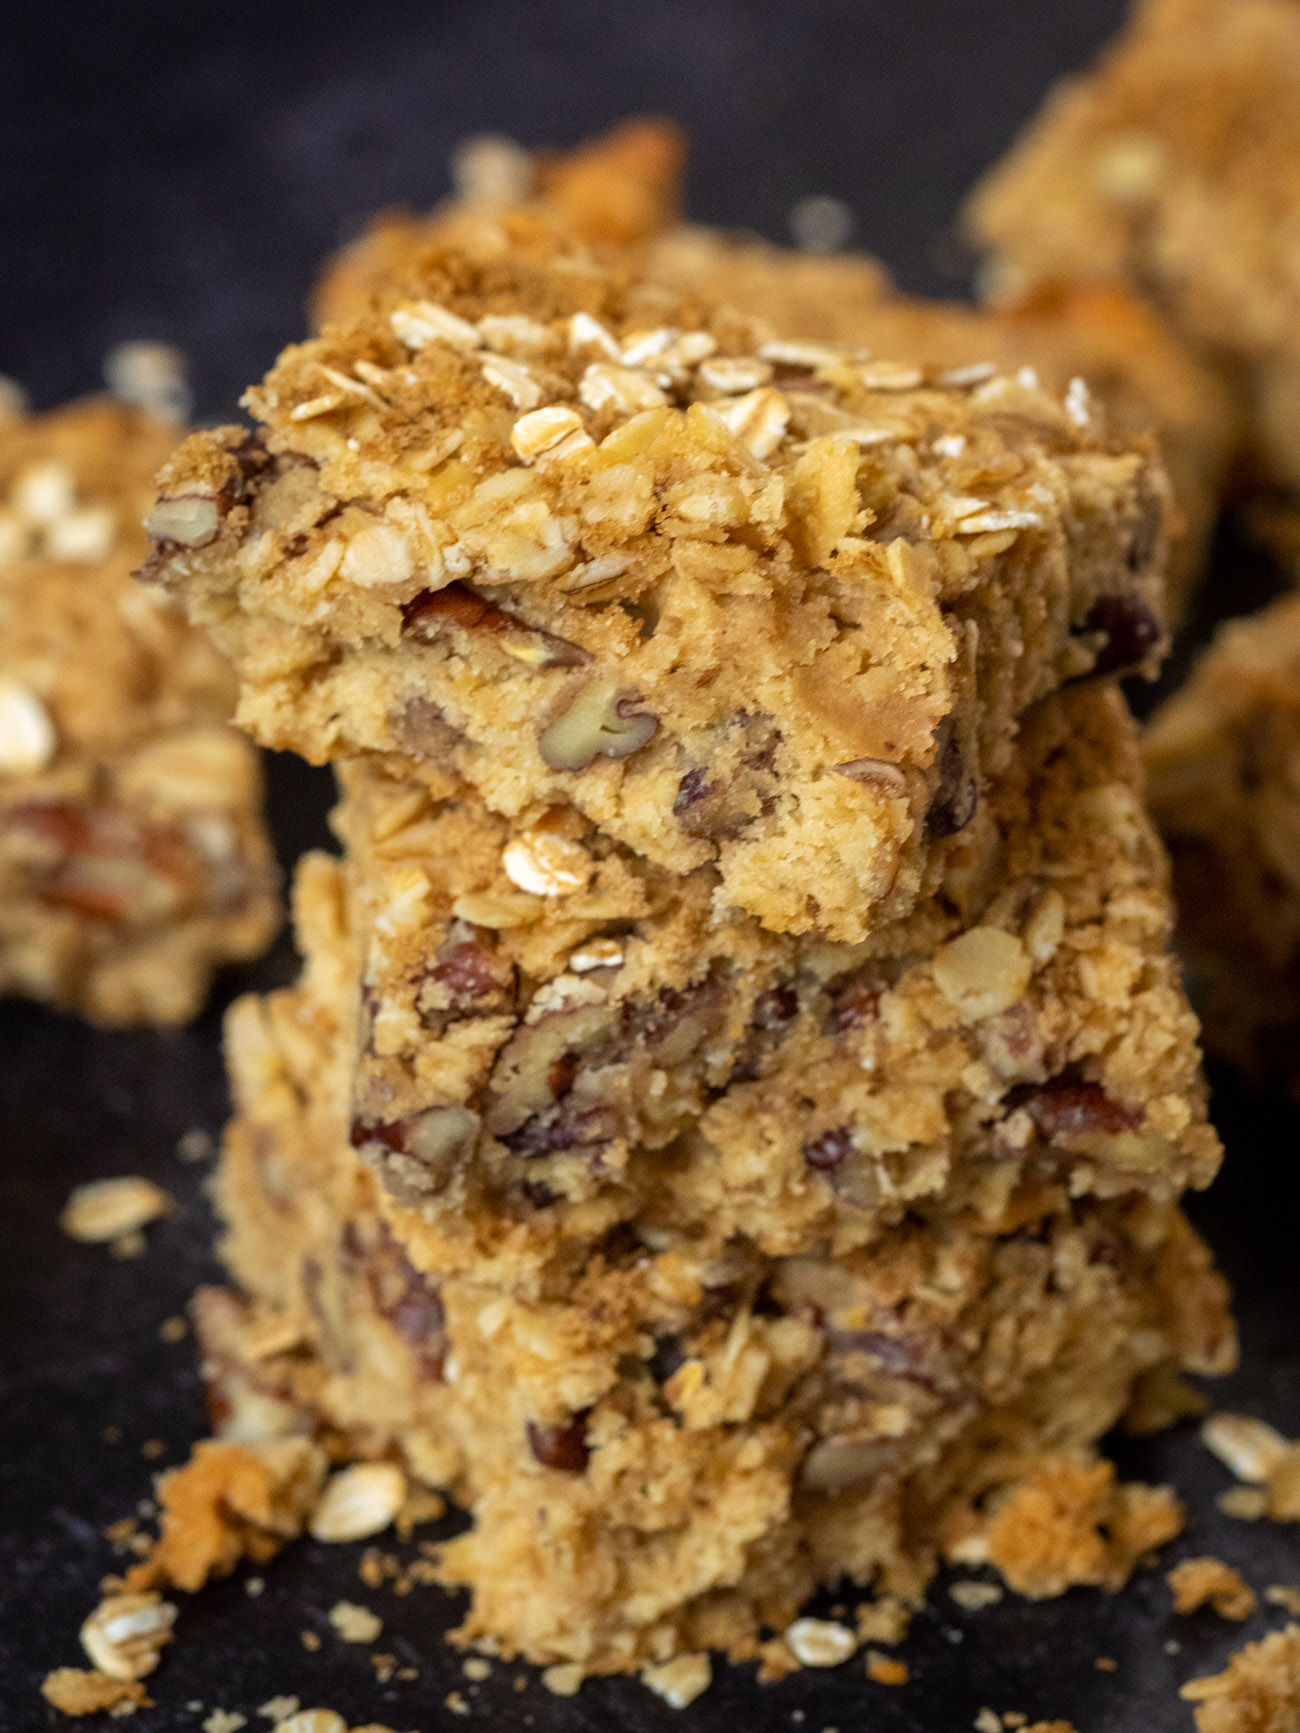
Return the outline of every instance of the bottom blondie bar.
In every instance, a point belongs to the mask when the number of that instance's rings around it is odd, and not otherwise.
[[[1139,1555],[1177,1530],[1177,1503],[1160,1489],[1120,1487],[1087,1450],[1126,1410],[1140,1384],[1180,1366],[1213,1373],[1231,1366],[1234,1344],[1224,1285],[1177,1207],[1148,1200],[1066,1201],[1057,1194],[1000,1226],[919,1210],[877,1244],[843,1255],[764,1256],[743,1236],[711,1248],[698,1236],[620,1226],[584,1261],[550,1268],[544,1288],[525,1300],[474,1276],[417,1268],[418,1235],[405,1242],[346,1136],[351,962],[342,871],[320,855],[301,866],[296,904],[308,965],[300,985],[232,1009],[228,1050],[239,1110],[228,1132],[221,1181],[226,1261],[241,1290],[200,1293],[196,1313],[218,1433],[245,1442],[314,1434],[336,1455],[396,1461],[419,1482],[451,1491],[475,1520],[441,1555],[442,1578],[474,1592],[462,1636],[499,1652],[588,1672],[645,1671],[714,1649],[781,1671],[800,1662],[799,1606],[818,1585],[847,1578],[880,1594],[914,1602],[942,1557],[990,1561],[1024,1592],[1051,1595],[1078,1581],[1118,1587]]]

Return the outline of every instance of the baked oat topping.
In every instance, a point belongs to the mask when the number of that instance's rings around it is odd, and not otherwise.
[[[452,765],[502,812],[562,800],[674,872],[715,863],[729,897],[774,928],[851,939],[911,905],[1009,752],[1020,712],[1061,681],[1098,669],[1153,667],[1162,639],[1158,601],[1165,482],[1149,450],[1098,437],[1023,370],[955,391],[926,369],[839,346],[776,342],[699,298],[660,296],[661,315],[648,325],[638,310],[652,288],[556,242],[542,262],[431,250],[421,263],[420,296],[393,282],[366,317],[289,351],[248,398],[260,431],[193,435],[161,475],[159,545],[149,575],[184,597],[245,672],[241,719],[265,740],[321,758],[374,747]],[[736,797],[716,812],[682,791],[732,782]],[[326,696],[346,676],[347,700]]]

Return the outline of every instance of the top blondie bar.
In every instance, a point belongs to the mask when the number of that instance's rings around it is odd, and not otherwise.
[[[505,139],[468,140],[452,157],[455,195],[425,214],[389,209],[328,263],[313,291],[313,312],[319,326],[369,312],[409,272],[418,283],[421,260],[431,246],[506,247],[501,218],[511,209],[632,263],[639,272],[678,291],[732,307],[786,337],[849,345],[918,365],[933,375],[975,365],[1010,374],[1031,366],[1047,390],[1062,396],[1079,376],[1101,404],[1110,430],[1126,437],[1149,431],[1157,436],[1176,504],[1166,574],[1166,607],[1176,628],[1201,577],[1219,505],[1243,432],[1238,385],[1188,345],[1134,285],[1084,274],[1041,285],[1012,305],[983,307],[902,294],[879,261],[863,253],[820,253],[780,247],[756,236],[682,221],[680,191],[687,141],[671,122],[633,118],[565,153],[529,152]]]
[[[1153,666],[1163,645],[1161,587],[1168,485],[1150,444],[1107,437],[1082,390],[1058,400],[1030,374],[940,373],[834,346],[771,340],[734,310],[665,289],[521,217],[505,217],[511,245],[482,254],[436,247],[366,315],[289,350],[245,400],[258,426],[191,435],[160,474],[148,576],[181,596],[234,662],[242,682],[239,719],[261,742],[323,761],[375,750],[454,769],[499,813],[524,818],[567,800],[610,835],[674,872],[715,863],[723,897],[775,929],[850,941],[905,911],[937,880],[945,850],[1013,754],[1018,718],[1030,704],[1071,679]]]

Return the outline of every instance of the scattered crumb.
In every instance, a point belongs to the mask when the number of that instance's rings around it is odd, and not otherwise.
[[[951,1584],[948,1592],[952,1600],[965,1611],[973,1612],[998,1603],[1004,1596],[1004,1589],[998,1584],[979,1581],[961,1580]]]
[[[394,1655],[386,1653],[371,1653],[370,1662],[376,1673],[377,1682],[382,1685],[390,1682],[396,1671],[397,1661]]]
[[[169,1317],[164,1320],[159,1329],[159,1338],[167,1343],[176,1343],[184,1339],[188,1333],[188,1322],[182,1315],[177,1314]]]
[[[201,1713],[205,1707],[201,1700],[190,1700],[185,1704],[185,1708],[188,1713],[195,1714]]]
[[[110,1255],[119,1260],[132,1259],[143,1255],[147,1248],[147,1242],[142,1232],[136,1230],[111,1239],[108,1243]]]
[[[794,1621],[784,1633],[785,1641],[800,1666],[812,1668],[828,1668],[840,1665],[852,1655],[857,1645],[856,1633],[838,1622],[804,1617]]]
[[[238,1711],[229,1711],[218,1708],[212,1711],[202,1723],[203,1733],[236,1733],[247,1724],[247,1717]]]
[[[1300,1586],[1274,1584],[1266,1587],[1264,1591],[1264,1600],[1270,1604],[1280,1606],[1293,1617],[1300,1617]]]
[[[318,1634],[310,1630],[303,1630],[300,1634],[300,1640],[304,1649],[312,1653],[319,1651],[322,1641]]]
[[[1268,1507],[1268,1494],[1262,1487],[1247,1485],[1230,1487],[1216,1497],[1216,1505],[1225,1515],[1246,1521],[1255,1521],[1265,1517]]]
[[[1287,1733],[1300,1723],[1300,1625],[1293,1624],[1233,1653],[1224,1672],[1190,1681],[1181,1690],[1182,1699],[1196,1703],[1197,1733]]]
[[[152,1703],[139,1681],[112,1678],[100,1672],[64,1667],[52,1671],[41,1684],[42,1694],[53,1707],[70,1717],[102,1713],[129,1713],[140,1707],[149,1707]]]
[[[370,1609],[354,1603],[341,1600],[328,1613],[329,1621],[342,1640],[348,1643],[367,1644],[376,1640],[382,1632],[382,1620]]]
[[[1115,1658],[1108,1656],[1097,1656],[1093,1664],[1096,1670],[1107,1673],[1113,1673],[1118,1671],[1118,1662]]]
[[[521,1693],[526,1690],[528,1681],[526,1675],[517,1675],[512,1682],[515,1693]]]
[[[1220,1496],[1220,1507],[1237,1516],[1264,1515],[1277,1522],[1300,1521],[1300,1443],[1288,1439],[1266,1422],[1244,1415],[1221,1412],[1210,1415],[1201,1428],[1201,1440],[1239,1479],[1263,1490],[1257,1500],[1234,1499],[1234,1509],[1227,1506],[1228,1493]]]
[[[987,1527],[988,1557],[1014,1591],[1032,1598],[1050,1598],[1075,1585],[1100,1586],[1113,1592],[1123,1587],[1142,1557],[1174,1537],[1182,1529],[1184,1509],[1170,1488],[1133,1483],[1117,1484],[1113,1463],[1060,1457],[1046,1462],[1013,1487],[997,1507]]]
[[[156,1460],[165,1455],[167,1447],[164,1441],[157,1439],[149,1439],[141,1447],[141,1456],[147,1460]]]
[[[446,1500],[439,1495],[422,1487],[411,1487],[394,1520],[394,1525],[401,1540],[410,1540],[413,1529],[420,1524],[435,1521],[441,1518],[446,1512]]]
[[[708,1689],[712,1681],[711,1661],[707,1653],[682,1654],[669,1661],[644,1668],[640,1676],[643,1683],[673,1709],[683,1709]]]
[[[118,1425],[114,1424],[105,1427],[101,1435],[103,1442],[110,1445],[114,1445],[121,1442],[123,1435],[123,1429]]]
[[[1166,1641],[1163,1646],[1165,1653],[1171,1656],[1175,1656],[1181,1652],[1181,1643],[1176,1639],[1171,1638]]]
[[[901,1600],[894,1596],[886,1595],[874,1601],[861,1604],[856,1610],[856,1629],[859,1643],[872,1642],[892,1646],[903,1641],[907,1634],[913,1617],[912,1610]]]
[[[453,1690],[444,1697],[444,1706],[457,1716],[468,1716],[470,1712],[470,1706],[459,1691]]]
[[[296,1696],[283,1695],[274,1697],[259,1707],[256,1714],[277,1724],[295,1714],[300,1706],[300,1701]]]
[[[412,1682],[418,1680],[419,1676],[418,1669],[412,1666],[398,1668],[395,1676],[399,1681],[406,1682]]]
[[[75,1188],[70,1195],[60,1216],[60,1226],[68,1236],[86,1243],[116,1242],[135,1233],[168,1209],[171,1200],[160,1187],[139,1176],[122,1176],[92,1182]]]
[[[487,1679],[491,1673],[491,1664],[481,1656],[469,1656],[463,1663],[462,1670],[465,1676],[474,1682],[481,1682]]]
[[[866,1675],[876,1683],[888,1686],[901,1686],[907,1684],[909,1677],[909,1670],[904,1662],[873,1649],[868,1649],[866,1659]]]
[[[184,1162],[197,1162],[208,1158],[215,1153],[215,1141],[209,1132],[198,1126],[184,1132],[177,1143],[175,1152],[178,1159]]]
[[[976,1733],[1003,1733],[1001,1717],[992,1709],[985,1707],[979,1710],[973,1722]]]
[[[574,1662],[550,1666],[542,1672],[542,1683],[552,1694],[563,1697],[575,1696],[581,1686],[583,1675],[581,1667]]]
[[[258,1598],[265,1590],[265,1580],[258,1575],[247,1578],[244,1585],[246,1594],[252,1598]]]
[[[1190,1614],[1208,1603],[1219,1616],[1234,1620],[1245,1620],[1256,1610],[1256,1596],[1236,1569],[1216,1558],[1206,1556],[1185,1560],[1167,1573],[1166,1580],[1174,1595],[1174,1613]]]

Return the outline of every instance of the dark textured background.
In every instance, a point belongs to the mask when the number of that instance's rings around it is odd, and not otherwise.
[[[691,129],[690,214],[784,238],[789,204],[808,193],[836,193],[854,209],[857,242],[880,253],[908,289],[959,292],[959,254],[947,236],[962,189],[1004,146],[1054,75],[1083,61],[1119,20],[1119,0],[918,0],[791,4],[789,0],[462,0],[458,4],[281,0],[86,0],[6,9],[0,56],[0,363],[44,405],[96,386],[101,354],[123,337],[164,337],[190,353],[200,415],[230,415],[239,391],[303,325],[301,306],[319,259],[384,202],[430,203],[445,191],[448,150],[467,131],[507,130],[529,143],[567,144],[634,110],[672,113]],[[0,1016],[0,1733],[53,1725],[34,1688],[49,1666],[78,1662],[76,1630],[113,1558],[100,1530],[148,1496],[153,1469],[182,1460],[203,1419],[190,1342],[164,1345],[157,1329],[214,1270],[204,1168],[176,1160],[176,1139],[194,1125],[217,1132],[226,1107],[218,1052],[219,1010],[235,991],[291,979],[293,955],[285,939],[262,965],[226,982],[218,1004],[189,1032],[108,1035],[11,1003]],[[721,1670],[712,1692],[681,1717],[627,1682],[597,1682],[563,1702],[506,1667],[475,1687],[431,1633],[456,1622],[457,1603],[428,1588],[405,1598],[362,1590],[354,1571],[360,1549],[300,1545],[265,1570],[266,1593],[250,1600],[241,1575],[184,1605],[180,1638],[151,1684],[159,1704],[130,1723],[142,1733],[195,1729],[215,1706],[247,1713],[278,1692],[401,1729],[480,1727],[639,1733],[664,1728],[873,1733],[965,1733],[981,1706],[1071,1717],[1083,1733],[1191,1728],[1176,1685],[1222,1664],[1231,1646],[1283,1622],[1271,1608],[1240,1630],[1206,1613],[1174,1621],[1160,1575],[1147,1573],[1118,1599],[1077,1591],[1054,1603],[960,1613],[938,1586],[906,1652],[913,1681],[893,1691],[866,1682],[860,1664],[759,1689],[748,1670]],[[1215,1107],[1231,1153],[1226,1173],[1194,1210],[1238,1287],[1247,1359],[1216,1395],[1300,1434],[1294,1109],[1216,1077]],[[1300,1581],[1297,1531],[1227,1522],[1213,1506],[1228,1477],[1186,1430],[1150,1444],[1118,1446],[1126,1473],[1171,1477],[1193,1506],[1194,1524],[1168,1558],[1211,1550],[1239,1565],[1254,1585]],[[138,1261],[120,1262],[60,1235],[56,1215],[74,1183],[126,1171],[155,1176],[179,1202]],[[285,862],[322,834],[327,781],[283,759],[273,766],[275,821]],[[387,1624],[379,1644],[421,1677],[376,1687],[363,1649],[340,1644],[324,1616],[340,1596],[373,1604]],[[1243,607],[1273,581],[1226,538],[1212,608]],[[470,1708],[467,1723],[443,1706],[456,1687]]]

